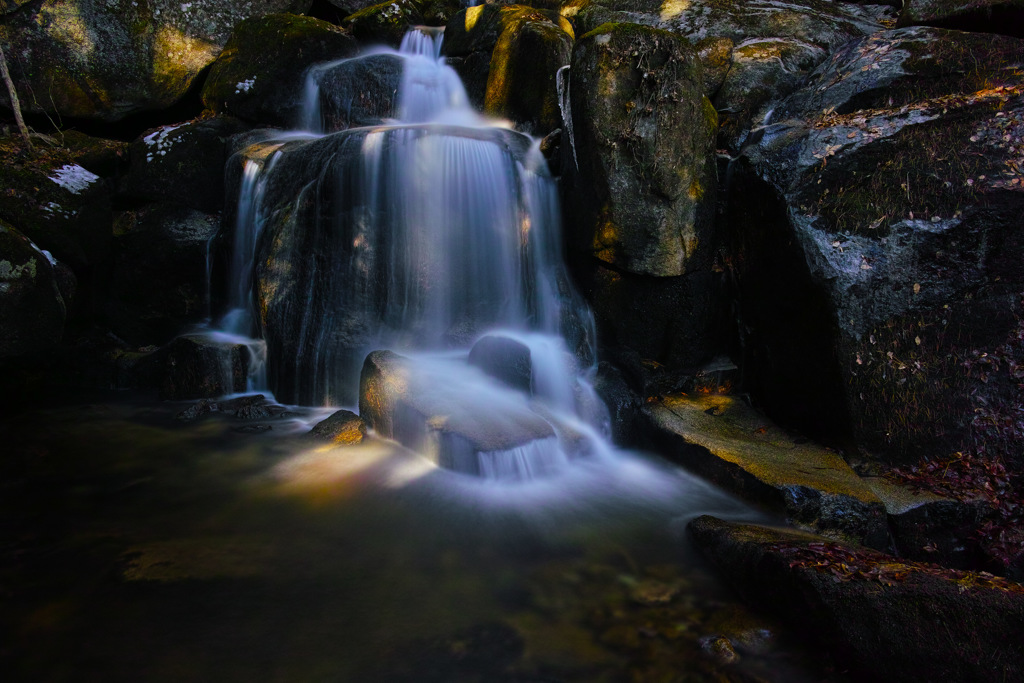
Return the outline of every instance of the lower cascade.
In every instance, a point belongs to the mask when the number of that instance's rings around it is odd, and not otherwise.
[[[283,401],[308,405],[359,405],[362,417],[379,433],[421,453],[443,467],[488,478],[528,478],[552,472],[576,456],[601,452],[608,429],[608,414],[587,380],[594,366],[594,335],[591,314],[575,291],[562,263],[558,195],[536,141],[473,112],[457,75],[439,57],[442,34],[413,29],[399,51],[379,49],[362,56],[319,65],[308,76],[301,130],[250,137],[231,161],[239,196],[227,304],[230,311],[219,324],[224,332],[262,337],[266,345],[266,376],[250,383]],[[368,115],[352,113],[366,97],[347,94],[350,71],[365,68],[365,60],[396,65],[397,93],[390,102],[377,101],[378,121],[366,126]]]

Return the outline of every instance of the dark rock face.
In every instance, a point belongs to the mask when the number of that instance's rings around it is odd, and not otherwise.
[[[220,228],[220,216],[206,214],[181,205],[166,202],[151,205],[139,210],[120,213],[116,220],[106,313],[113,330],[119,337],[137,346],[164,344],[190,323],[197,323],[209,315],[207,284],[208,245]]]
[[[1017,647],[993,647],[987,634],[999,640],[1018,633],[1024,620],[1024,593],[1018,584],[986,579],[984,575],[945,572],[932,566],[903,563],[893,557],[833,544],[822,545],[822,539],[791,531],[726,522],[704,515],[688,525],[689,536],[733,588],[747,600],[777,614],[827,647],[839,661],[867,676],[888,680],[924,681],[945,680],[969,681],[1014,680],[1024,675],[1024,655]],[[816,568],[830,552],[844,561],[845,572],[835,563],[831,564],[846,580],[838,580],[833,573]]]
[[[1014,401],[1012,385],[979,381],[964,364],[973,348],[981,353],[1006,343],[1016,332],[1018,295],[1024,288],[1024,268],[1005,256],[1020,249],[1019,217],[1024,209],[1024,189],[1017,169],[1024,128],[1024,96],[1012,74],[1024,54],[1020,40],[919,28],[883,32],[843,48],[817,70],[809,84],[778,107],[778,122],[762,129],[735,169],[731,193],[734,264],[750,369],[757,390],[783,420],[849,429],[859,442],[896,458],[959,449],[970,427],[972,390],[989,402]],[[957,66],[967,61],[976,67],[967,72]],[[773,392],[772,387],[792,387],[792,392]]]
[[[64,327],[67,305],[59,287],[55,261],[37,247],[26,237],[4,222],[0,220],[0,331],[0,359],[27,356],[34,357],[52,350],[59,343]]]
[[[130,166],[122,184],[121,194],[133,200],[177,202],[203,212],[212,213],[220,211],[224,205],[224,168],[227,157],[227,139],[247,129],[244,123],[231,117],[219,116],[175,125],[163,126],[147,133],[132,143],[130,150]]]
[[[184,3],[168,0],[139,1],[113,0],[106,2],[67,0],[47,0],[28,4],[6,16],[0,25],[0,35],[9,48],[6,52],[19,93],[33,93],[33,97],[21,97],[22,106],[31,112],[116,121],[131,113],[170,106],[185,94],[199,73],[217,57],[235,25],[246,17],[308,9],[310,0],[250,0],[244,3],[222,0],[211,0],[201,3]],[[7,93],[3,89],[0,99],[6,103]]]
[[[164,375],[160,389],[160,397],[165,400],[183,400],[218,397],[226,394],[243,392],[246,388],[249,365],[251,360],[249,349],[244,345],[201,335],[185,335],[174,340],[167,348]]]
[[[205,107],[219,113],[227,113],[249,122],[270,126],[291,127],[298,123],[304,96],[304,74],[312,65],[351,56],[356,50],[355,41],[339,28],[321,20],[288,14],[277,14],[245,20],[238,24],[224,49],[212,66],[203,87],[202,97]]]
[[[1020,0],[908,0],[903,3],[897,27],[924,25],[958,30],[1011,35],[1024,38],[1024,3]]]

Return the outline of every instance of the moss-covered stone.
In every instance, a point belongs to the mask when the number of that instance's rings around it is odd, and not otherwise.
[[[0,165],[0,186],[5,190],[0,195],[0,219],[6,220],[43,249],[49,250],[58,260],[67,264],[81,276],[100,264],[107,255],[111,231],[110,190],[100,178],[72,161],[66,150],[58,149],[30,153],[19,150],[17,143],[9,139],[0,141],[0,153],[4,161]]]
[[[639,274],[671,277],[710,268],[715,249],[712,227],[716,174],[714,163],[715,120],[708,117],[703,92],[703,73],[700,62],[689,42],[675,34],[635,24],[606,24],[578,40],[572,58],[570,93],[578,172],[573,173],[573,191],[569,193],[571,242],[617,268]]]
[[[529,132],[541,135],[560,127],[561,119],[556,81],[556,74],[559,68],[569,64],[572,50],[572,35],[549,21],[521,21],[507,28],[501,33],[492,53],[484,103],[486,113],[511,119]]]
[[[55,348],[61,339],[65,322],[67,306],[58,286],[54,261],[27,238],[7,223],[0,219],[0,331],[0,359],[29,356],[34,358]]]
[[[202,96],[204,106],[218,113],[227,113],[253,123],[291,128],[297,124],[304,97],[304,74],[311,65],[351,56],[356,50],[355,41],[341,29],[326,22],[309,17],[286,14],[275,14],[245,20],[238,24],[224,49],[212,66],[203,87]]]
[[[10,49],[5,50],[25,111],[116,121],[133,112],[162,108],[174,103],[185,94],[199,73],[217,57],[235,25],[245,18],[283,11],[302,11],[309,7],[310,0],[249,0],[243,3],[215,0],[199,3],[181,3],[169,0],[110,0],[103,2],[79,2],[75,0],[46,0],[28,5],[0,22],[0,37]],[[0,100],[6,102],[6,90],[0,90]]]

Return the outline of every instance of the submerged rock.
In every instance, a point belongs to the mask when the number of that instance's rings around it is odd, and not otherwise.
[[[645,404],[644,409],[654,431],[650,437],[670,455],[692,470],[740,496],[783,514],[793,523],[812,527],[825,534],[854,540],[876,548],[886,548],[889,541],[884,506],[878,497],[836,453],[811,443],[798,443],[765,418],[734,397],[721,395],[688,396],[678,395]]]
[[[199,73],[217,57],[235,25],[245,18],[285,11],[305,11],[311,0],[249,0],[244,3],[222,0],[182,3],[175,0],[83,2],[75,0],[45,0],[27,4],[3,19],[0,30],[14,81],[20,93],[32,93],[36,96],[19,98],[27,112],[115,121],[135,112],[164,108],[178,101],[188,90]],[[0,100],[6,104],[7,92],[0,88]]]
[[[527,345],[505,336],[487,335],[478,340],[469,353],[469,364],[478,367],[488,374],[513,388],[528,393],[532,390],[533,374],[531,352]]]
[[[341,29],[318,19],[288,14],[277,14],[247,19],[236,26],[229,41],[212,66],[203,87],[202,96],[204,106],[216,112],[224,112],[250,122],[269,126],[294,127],[299,121],[305,94],[303,76],[311,66],[353,55],[356,49],[355,40]]]
[[[1024,652],[1007,644],[1007,639],[1018,633],[1024,620],[1024,586],[982,574],[959,572],[901,561],[880,553],[824,542],[821,538],[799,532],[726,522],[706,515],[688,524],[689,536],[731,586],[748,601],[783,617],[795,628],[825,645],[838,660],[861,674],[887,680],[924,681],[947,680],[968,681],[1015,680],[1024,675]]]
[[[480,375],[478,379],[462,373],[457,380],[450,373],[453,368],[426,366],[389,351],[375,351],[367,356],[360,378],[360,416],[382,436],[394,439],[431,459],[439,465],[460,472],[488,477],[528,476],[530,471],[519,471],[520,454],[557,445],[556,433],[550,424],[530,409],[523,394],[498,386]],[[537,465],[551,465],[539,459]],[[487,384],[486,393],[478,393]]]

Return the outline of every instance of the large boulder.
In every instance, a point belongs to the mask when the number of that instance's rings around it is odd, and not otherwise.
[[[607,24],[579,39],[573,53],[570,95],[575,154],[579,167],[569,192],[570,242],[618,269],[641,275],[676,276],[710,268],[715,250],[712,232],[716,178],[714,150],[715,111],[702,92],[702,64],[688,41],[672,33],[634,24]]]
[[[79,277],[89,274],[107,257],[111,235],[111,193],[106,184],[97,176],[58,152],[53,154],[12,153],[4,155],[4,163],[0,165],[0,185],[5,189],[0,194],[0,219],[6,220],[43,249],[50,251],[57,259],[71,267]]]
[[[313,65],[349,56],[356,51],[355,41],[338,27],[314,18],[287,14],[276,14],[244,20],[238,24],[224,49],[212,66],[203,87],[202,98],[204,105],[215,112],[224,112],[250,122],[272,126],[293,127],[300,121],[305,95],[303,75]]]
[[[237,23],[249,17],[288,11],[302,12],[310,6],[310,0],[252,0],[242,3],[220,0],[197,0],[186,3],[170,0],[47,0],[27,4],[3,19],[0,32],[23,107],[28,112],[116,121],[133,112],[164,108],[179,100],[190,88],[197,75],[217,57]],[[6,90],[0,96],[6,102]]]
[[[733,264],[752,389],[778,417],[811,430],[848,430],[861,444],[894,458],[910,458],[979,445],[997,446],[999,414],[1022,404],[1011,370],[1018,363],[1019,295],[1024,289],[1024,269],[1014,255],[1021,247],[1020,215],[1024,212],[1024,182],[1020,174],[1024,116],[1024,95],[1016,75],[1024,58],[1024,42],[1014,38],[922,28],[886,31],[843,48],[817,70],[809,83],[777,108],[776,123],[761,129],[735,169],[732,199]]]
[[[983,574],[955,571],[900,560],[877,552],[831,542],[791,530],[730,523],[705,515],[688,524],[689,536],[730,586],[745,600],[784,619],[800,633],[824,646],[840,664],[853,670],[858,680],[934,681],[939,680],[973,681],[1018,680],[1024,673],[1024,651],[1009,644],[1024,623],[1024,586]]]
[[[135,346],[160,345],[167,342],[191,323],[198,323],[210,313],[207,288],[208,246],[220,227],[220,216],[203,213],[179,204],[164,202],[117,214],[115,224],[108,295],[105,300],[107,321],[116,335]]]
[[[0,359],[25,356],[36,356],[53,350],[61,340],[68,306],[58,284],[57,262],[48,252],[44,252],[10,225],[0,220],[0,330]]]
[[[228,156],[228,139],[246,129],[246,125],[230,116],[214,116],[172,125],[166,125],[146,132],[132,143],[129,149],[129,165],[120,187],[121,196],[135,202],[177,201],[199,211],[210,213],[221,211],[224,204],[224,166]]]

